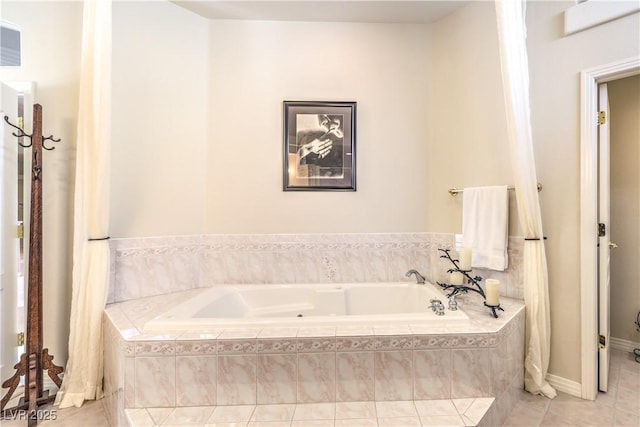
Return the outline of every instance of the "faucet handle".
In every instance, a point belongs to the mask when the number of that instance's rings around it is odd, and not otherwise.
[[[458,306],[458,304],[456,300],[456,295],[454,294],[449,296],[449,300],[448,309],[452,311],[456,311]]]
[[[431,299],[430,302],[430,308],[434,311],[436,315],[444,315],[444,306],[441,300],[437,299]]]

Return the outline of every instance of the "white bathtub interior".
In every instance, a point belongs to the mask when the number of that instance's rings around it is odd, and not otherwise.
[[[421,285],[405,282],[296,285],[248,285],[218,286],[204,290],[193,297],[144,324],[144,332],[150,332],[197,329],[266,326],[280,327],[317,326],[335,324],[365,324],[369,325],[420,322],[430,319],[440,321],[454,321],[467,320],[468,316],[461,310],[446,310],[444,316],[437,316],[430,306],[431,299],[438,299],[446,305],[446,296],[432,284]]]

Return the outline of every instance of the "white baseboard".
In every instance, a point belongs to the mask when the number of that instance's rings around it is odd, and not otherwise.
[[[622,339],[613,337],[610,337],[610,345],[612,349],[615,349],[628,352],[632,352],[635,348],[640,348],[640,342],[635,342]]]
[[[581,398],[582,388],[581,384],[577,382],[566,379],[565,378],[550,374],[547,374],[546,379],[552,387],[561,392],[566,393],[575,397]]]
[[[546,379],[552,387],[553,387],[558,391],[580,398],[582,393],[582,387],[580,383],[558,376],[548,373]],[[624,351],[631,352],[636,348],[640,348],[640,343],[612,337],[610,339],[610,348]]]

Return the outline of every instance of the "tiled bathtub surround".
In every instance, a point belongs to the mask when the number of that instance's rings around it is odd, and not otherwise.
[[[422,233],[389,233],[385,234],[205,235],[124,239],[110,240],[112,257],[110,290],[108,299],[109,303],[223,284],[267,284],[377,282],[408,280],[403,273],[412,268],[418,269],[431,283],[447,281],[450,263],[440,257],[439,248],[454,249],[454,234]],[[509,269],[504,272],[476,269],[474,273],[485,278],[500,279],[502,295],[518,299],[523,299],[522,276],[522,238],[510,237],[509,242]]]
[[[487,425],[500,425],[515,403],[516,391],[523,388],[524,308],[519,301],[503,299],[504,312],[499,319],[493,319],[475,295],[460,297],[460,304],[472,319],[462,324],[427,323],[380,327],[376,326],[303,328],[224,329],[149,336],[141,332],[145,322],[169,307],[203,291],[196,289],[172,294],[149,297],[110,305],[105,312],[105,407],[112,424],[124,423],[124,408],[170,408],[178,406],[250,405],[369,401],[411,401],[495,397]]]

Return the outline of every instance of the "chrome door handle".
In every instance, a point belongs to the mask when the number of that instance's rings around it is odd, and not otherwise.
[[[616,243],[610,242],[609,243],[609,247],[610,249],[614,249],[618,248],[618,245]]]

